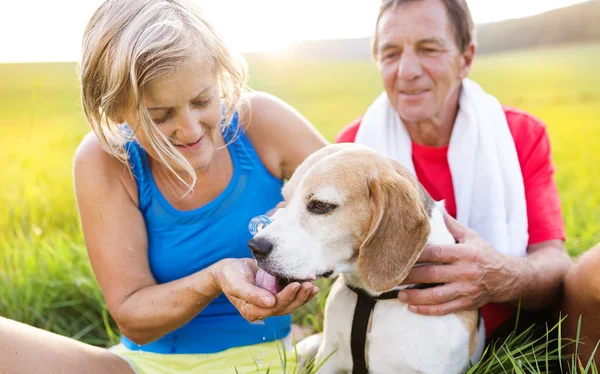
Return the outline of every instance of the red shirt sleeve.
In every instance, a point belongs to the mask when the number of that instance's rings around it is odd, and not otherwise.
[[[347,125],[336,135],[335,139],[335,143],[350,143],[354,142],[357,133],[362,119],[362,116],[353,121]]]
[[[552,159],[550,142],[545,123],[524,111],[508,107],[504,107],[505,112],[510,131],[514,140],[524,181],[528,221],[529,245],[553,239],[565,240],[566,236],[561,208],[561,204],[556,184],[554,179],[555,169]]]

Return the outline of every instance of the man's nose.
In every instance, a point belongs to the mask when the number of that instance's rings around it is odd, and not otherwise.
[[[422,69],[421,62],[418,56],[412,51],[405,51],[402,55],[399,60],[398,71],[398,77],[404,80],[412,80],[418,77],[422,74]]]
[[[273,244],[268,240],[264,238],[254,238],[249,241],[248,246],[252,252],[254,257],[259,260],[266,258],[273,249]]]

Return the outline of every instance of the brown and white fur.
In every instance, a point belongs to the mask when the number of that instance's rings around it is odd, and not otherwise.
[[[350,338],[353,315],[357,297],[345,284],[364,289],[372,295],[403,288],[398,286],[407,276],[426,244],[444,244],[456,242],[445,226],[443,216],[445,209],[442,202],[434,202],[417,180],[399,163],[365,147],[354,144],[338,144],[328,146],[313,154],[301,164],[283,190],[286,207],[276,213],[273,223],[255,235],[251,247],[261,269],[278,277],[299,280],[313,279],[319,275],[339,276],[332,288],[326,302],[323,334],[300,343],[299,350],[308,356],[318,348],[317,362],[334,352],[321,369],[320,373],[352,373]],[[412,313],[405,304],[396,299],[378,301],[373,311],[366,341],[366,357],[370,373],[459,373],[468,368],[470,360],[475,363],[482,355],[484,336],[483,324],[478,328],[478,312],[474,310],[441,316],[425,316]]]

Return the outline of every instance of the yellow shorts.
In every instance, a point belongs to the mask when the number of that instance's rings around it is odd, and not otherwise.
[[[130,350],[120,344],[109,349],[114,353],[126,360],[137,374],[182,374],[191,373],[214,374],[236,374],[236,369],[238,374],[265,373],[269,370],[269,374],[284,374],[281,361],[286,360],[286,373],[296,373],[296,357],[293,351],[284,351],[282,341],[277,341],[248,346],[237,347],[213,354],[161,354]]]

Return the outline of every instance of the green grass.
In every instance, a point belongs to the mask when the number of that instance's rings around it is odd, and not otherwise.
[[[78,221],[72,185],[71,167],[73,154],[82,137],[89,131],[81,112],[74,63],[36,64],[0,65],[0,230],[0,315],[8,317],[98,345],[108,345],[117,341],[117,335],[89,266]],[[547,123],[557,170],[556,177],[566,224],[568,252],[574,257],[600,241],[600,191],[597,187],[600,174],[600,72],[595,66],[600,54],[600,44],[585,44],[551,49],[525,51],[480,57],[476,61],[472,77],[504,103],[527,110]],[[347,123],[362,114],[382,88],[375,65],[368,61],[322,62],[250,61],[251,87],[277,95],[298,109],[330,140]],[[320,309],[327,293],[323,292],[318,299],[295,314],[296,320],[320,330],[322,321]]]

